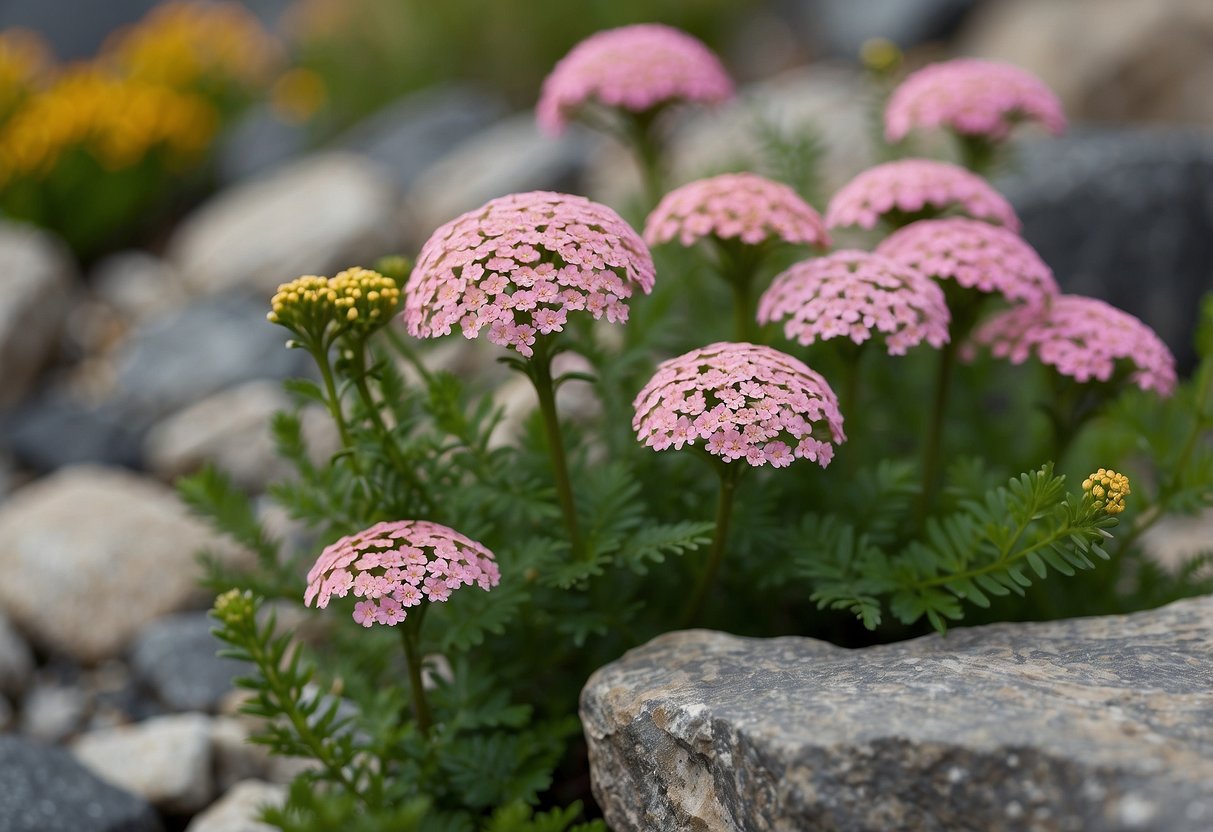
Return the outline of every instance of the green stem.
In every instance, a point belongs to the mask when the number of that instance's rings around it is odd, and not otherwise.
[[[924,520],[933,507],[937,483],[943,426],[945,421],[952,374],[955,361],[955,341],[950,341],[939,350],[939,363],[935,394],[930,420],[924,445],[920,502],[920,518]]]
[[[664,194],[664,187],[661,171],[661,160],[662,154],[660,144],[655,134],[655,129],[652,118],[641,118],[634,120],[629,143],[633,150],[640,168],[646,204],[646,209],[650,211],[657,206]]]
[[[355,474],[369,490],[369,486],[366,482],[354,449],[348,426],[342,408],[340,398],[337,391],[333,373],[328,357],[328,345],[322,345],[310,351],[320,370],[326,393],[326,401],[330,413],[338,429],[341,442]]]
[[[423,604],[407,617],[401,626],[401,638],[406,660],[414,716],[418,727],[422,735],[428,737],[432,724],[432,719],[424,691],[422,672],[422,659],[418,645],[422,620],[427,605]]]
[[[582,560],[585,556],[585,549],[580,533],[575,502],[573,494],[555,400],[555,389],[551,372],[553,354],[548,339],[541,337],[536,340],[534,357],[527,364],[527,371],[536,391],[541,417],[544,425],[557,494],[570,543],[573,560]]]
[[[720,568],[730,528],[737,484],[740,477],[741,464],[733,465],[722,462],[719,466],[720,486],[716,509],[714,537],[704,570],[700,576],[691,599],[683,616],[683,628],[694,626],[701,617],[707,596]]]
[[[428,387],[433,382],[433,375],[416,354],[415,350],[390,325],[382,329],[397,351],[418,374]]]
[[[751,309],[750,290],[750,281],[746,279],[734,279],[729,282],[732,288],[733,300],[734,333],[735,339],[739,342],[754,342],[754,316]]]

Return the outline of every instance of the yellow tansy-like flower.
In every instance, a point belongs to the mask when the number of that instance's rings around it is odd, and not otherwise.
[[[1131,493],[1130,485],[1127,476],[1110,469],[1101,468],[1083,481],[1082,487],[1091,500],[1094,508],[1103,510],[1106,514],[1117,515],[1125,510],[1124,498]]]
[[[272,300],[267,320],[284,326],[315,345],[320,345],[339,334],[354,331],[365,336],[388,322],[399,305],[400,291],[395,280],[370,269],[354,267],[341,272],[332,278],[308,275],[281,285]]]

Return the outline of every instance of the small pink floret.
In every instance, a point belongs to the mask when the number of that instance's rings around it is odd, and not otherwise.
[[[729,462],[743,459],[755,468],[769,463],[780,468],[805,454],[784,450],[801,446],[801,440],[816,428],[828,442],[839,444],[846,440],[837,398],[825,379],[797,359],[770,347],[743,343],[718,342],[661,363],[655,374],[635,398],[633,428],[642,443],[657,450],[702,442],[707,451]],[[693,421],[677,414],[685,412],[691,399],[699,414]],[[825,468],[831,455],[816,454],[814,459]]]
[[[579,108],[590,102],[634,112],[642,112],[663,105],[682,102],[713,104],[729,100],[734,94],[733,84],[720,61],[701,41],[677,29],[659,24],[637,24],[599,32],[578,43],[554,68],[544,81],[537,109],[537,120],[543,132],[554,136],[562,133]]]
[[[1004,140],[1016,123],[1023,121],[1037,122],[1055,136],[1065,132],[1066,121],[1060,100],[1040,78],[1014,65],[971,58],[961,58],[929,65],[909,75],[891,95],[885,113],[885,135],[890,142],[901,141],[911,130],[944,127],[963,135],[984,137],[993,141]]]
[[[405,620],[408,609],[425,601],[438,602],[447,600],[454,589],[475,582],[485,591],[499,583],[500,575],[491,550],[446,526],[426,521],[398,521],[380,523],[355,535],[342,538],[325,548],[308,574],[305,604],[324,608],[333,596],[342,597],[351,590],[362,599],[355,604],[353,618],[365,628],[377,624],[392,626]]]
[[[998,314],[979,327],[972,336],[973,344],[989,347],[994,355],[1017,364],[1032,356],[1079,382],[1110,380],[1120,364],[1130,369],[1129,378],[1141,389],[1155,392],[1164,397],[1173,393],[1177,383],[1176,363],[1173,354],[1154,331],[1137,318],[1098,299],[1076,295],[1057,295],[1040,304],[1024,305]]]
[[[730,173],[692,182],[667,193],[645,222],[644,237],[650,246],[677,240],[682,246],[688,246],[709,235],[721,239],[737,239],[751,246],[770,240],[828,248],[831,242],[821,216],[787,185],[750,173]]]
[[[976,218],[1002,225],[1018,233],[1020,222],[1009,202],[981,177],[957,165],[928,159],[904,159],[878,165],[860,173],[831,198],[824,221],[829,228],[856,226],[867,229],[874,228],[884,215],[894,211],[913,215],[925,210],[935,211],[957,210]]]

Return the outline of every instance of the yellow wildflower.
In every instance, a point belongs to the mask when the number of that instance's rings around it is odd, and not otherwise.
[[[328,337],[353,330],[365,336],[388,322],[399,304],[400,290],[393,279],[366,268],[350,268],[331,278],[309,275],[281,285],[272,300],[268,320],[287,328],[316,345],[323,344]]]
[[[1117,515],[1125,510],[1124,497],[1131,493],[1130,485],[1127,476],[1110,469],[1101,468],[1083,481],[1082,487],[1091,500],[1094,508],[1099,509],[1110,515]]]

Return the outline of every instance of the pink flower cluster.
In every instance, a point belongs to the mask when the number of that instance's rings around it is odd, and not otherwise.
[[[722,341],[663,362],[635,399],[633,426],[641,442],[657,451],[705,442],[707,451],[729,462],[741,458],[753,466],[787,467],[796,458],[808,459],[826,468],[834,455],[833,445],[812,435],[819,422],[829,431],[824,435],[836,445],[846,441],[836,396],[824,379],[800,361],[771,347]]]
[[[1110,380],[1119,361],[1129,361],[1133,369],[1131,378],[1140,388],[1168,396],[1173,392],[1177,382],[1175,358],[1157,334],[1137,318],[1098,299],[1075,295],[1058,295],[1041,304],[1025,305],[996,315],[979,327],[972,337],[973,343],[989,346],[995,356],[1008,358],[1012,363],[1021,363],[1033,354],[1043,363],[1080,382]]]
[[[492,553],[482,545],[445,526],[427,521],[397,521],[380,523],[356,534],[342,538],[325,548],[308,574],[305,604],[325,608],[333,596],[344,597],[351,592],[362,600],[356,603],[352,618],[366,628],[376,623],[392,626],[405,620],[408,609],[425,601],[438,602],[447,600],[452,592],[462,586],[476,584],[486,591],[500,583],[500,574]]]
[[[946,127],[965,135],[982,136],[995,141],[1004,140],[1016,122],[1028,120],[1039,122],[1051,133],[1058,135],[1065,131],[1066,121],[1060,101],[1042,80],[1032,74],[1010,64],[967,58],[962,58],[929,65],[909,75],[890,97],[885,114],[885,133],[888,141],[901,141],[912,129]]]
[[[699,40],[677,29],[659,24],[638,24],[599,32],[578,43],[555,67],[544,82],[537,108],[537,119],[542,130],[551,135],[561,135],[577,108],[590,101],[639,113],[669,102],[717,103],[730,99],[734,91],[733,83],[717,57]]]
[[[998,292],[1009,301],[1037,303],[1059,292],[1053,273],[1031,246],[1014,232],[979,221],[965,218],[948,218],[915,222],[893,233],[878,245],[876,251],[935,278],[955,280],[959,285],[988,293]]]
[[[981,177],[959,166],[927,159],[905,159],[878,165],[859,174],[836,193],[828,205],[825,221],[829,229],[857,225],[866,229],[872,229],[883,216],[895,210],[910,214],[933,208],[939,211],[956,208],[973,217],[997,223],[1017,232],[1021,224],[1009,202]]]
[[[901,355],[924,340],[935,348],[942,347],[949,339],[950,315],[943,292],[937,283],[918,271],[881,255],[845,249],[827,256],[797,263],[776,277],[758,302],[758,321],[763,324],[785,320],[784,331],[787,337],[804,345],[841,336],[849,337],[856,344],[864,343],[877,332],[884,334],[889,355]]]
[[[625,322],[629,313],[626,303],[636,285],[648,294],[655,280],[652,256],[638,234],[611,209],[580,196],[538,191],[500,197],[443,225],[425,242],[405,289],[404,320],[409,334],[419,337],[437,337],[448,334],[456,324],[470,340],[487,328],[487,340],[531,357],[536,336],[561,331],[570,312],[585,311],[597,319],[604,316],[611,322]]]
[[[829,247],[830,239],[820,215],[789,186],[754,174],[745,172],[725,174],[692,182],[667,194],[649,216],[645,224],[644,237],[648,245],[656,245],[677,238],[681,245],[688,246],[709,235],[724,239],[738,238],[743,243],[754,245],[776,238],[789,243]]]

